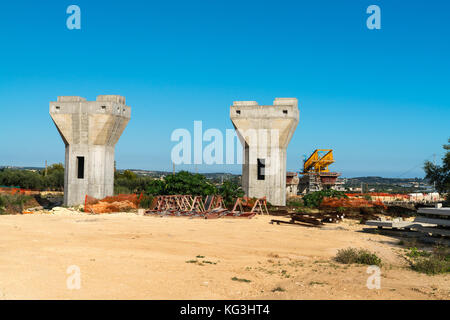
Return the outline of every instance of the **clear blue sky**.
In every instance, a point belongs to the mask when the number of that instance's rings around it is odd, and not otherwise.
[[[178,127],[193,130],[193,120],[202,120],[204,128],[232,129],[228,109],[234,100],[255,100],[262,104],[271,104],[274,97],[295,97],[299,98],[300,122],[288,149],[288,170],[300,170],[303,156],[318,148],[333,148],[336,160],[333,168],[348,177],[366,175],[414,177],[423,175],[420,165],[433,154],[442,155],[442,146],[450,135],[450,2],[440,0],[416,1],[391,0],[296,1],[212,1],[94,1],[3,1],[0,7],[0,165],[37,166],[64,160],[64,145],[48,113],[48,103],[60,95],[77,95],[92,99],[101,94],[123,94],[132,108],[132,119],[116,147],[116,160],[119,168],[171,170],[170,152],[175,143],[170,141],[171,132]],[[371,3],[381,7],[382,30],[368,30],[366,9]],[[71,3],[81,7],[81,30],[68,30],[66,9]],[[240,173],[240,166],[204,166],[197,167],[200,172],[228,171]]]

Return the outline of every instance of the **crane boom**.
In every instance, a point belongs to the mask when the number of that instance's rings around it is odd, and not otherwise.
[[[318,173],[325,172],[329,172],[328,166],[335,162],[333,156],[332,149],[316,149],[311,155],[304,163],[303,173],[309,173],[313,172]]]

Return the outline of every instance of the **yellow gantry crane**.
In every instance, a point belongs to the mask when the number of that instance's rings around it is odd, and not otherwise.
[[[335,162],[333,156],[332,149],[316,149],[311,155],[304,163],[303,173],[316,173],[329,172],[328,166]]]

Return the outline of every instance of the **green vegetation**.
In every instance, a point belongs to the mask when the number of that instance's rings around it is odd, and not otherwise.
[[[147,188],[149,184],[153,183],[153,181],[158,181],[153,178],[147,177],[139,177],[133,172],[129,170],[124,170],[126,171],[120,172],[116,171],[114,175],[114,193],[117,194],[145,193]]]
[[[325,190],[314,192],[308,194],[303,197],[303,201],[305,206],[317,208],[321,205],[322,201],[325,197],[340,198],[347,198],[347,197],[344,192],[334,190],[330,189],[331,190]]]
[[[450,248],[438,246],[434,248],[433,252],[428,252],[420,250],[416,248],[410,248],[410,251],[406,254],[411,260],[411,268],[416,271],[430,275],[433,275],[446,273],[450,273]]]
[[[197,254],[196,259],[192,259],[184,262],[189,263],[196,264],[200,266],[204,266],[206,264],[215,265],[220,261],[215,262],[207,260],[205,260],[199,261],[198,259],[206,258],[204,257],[206,256],[198,255]]]
[[[446,152],[442,160],[442,166],[436,165],[429,161],[425,162],[424,168],[426,175],[426,179],[429,179],[430,183],[434,184],[438,192],[442,193],[447,194],[447,203],[450,203],[450,199],[448,195],[450,192],[450,137],[448,140],[449,144],[444,145],[443,147]]]
[[[175,195],[175,194],[208,196],[209,195],[221,195],[224,199],[225,205],[230,205],[234,203],[235,198],[243,196],[244,193],[242,189],[236,182],[225,180],[222,185],[217,186],[208,181],[204,175],[198,174],[193,174],[186,171],[181,171],[173,175],[168,175],[161,179],[157,179],[149,177],[140,177],[128,170],[123,171],[125,172],[115,174],[115,190],[116,194],[121,193],[144,193],[144,197],[141,202],[141,207],[148,208],[151,204],[154,196],[163,195]]]
[[[130,170],[126,170],[122,172],[117,171],[114,175],[114,194],[144,194],[140,204],[141,208],[148,208],[151,206],[154,196],[161,195],[172,195],[177,194],[202,196],[211,195],[221,195],[224,199],[225,205],[229,206],[233,204],[236,198],[245,195],[237,180],[234,176],[217,186],[208,180],[205,175],[199,174],[193,174],[186,171],[181,171],[175,174],[168,175],[161,179],[153,177],[139,176]],[[13,187],[41,191],[46,190],[63,191],[64,187],[64,166],[61,164],[54,164],[46,169],[34,171],[22,169],[0,169],[0,186]],[[0,207],[4,205],[1,199]]]
[[[62,191],[64,186],[64,166],[61,164],[54,164],[45,169],[37,171],[12,169],[0,169],[0,186],[19,187],[19,188],[35,190],[49,190]]]
[[[279,286],[271,290],[273,292],[282,292],[287,291],[285,289]]]
[[[345,207],[338,207],[337,206],[336,211],[338,214],[341,214],[345,213],[346,209]]]
[[[233,205],[236,198],[244,196],[244,192],[240,186],[235,182],[230,180],[226,180],[217,189],[217,193],[223,197],[224,202],[226,206],[231,206]]]
[[[412,247],[408,253],[406,255],[411,258],[425,257],[429,257],[431,254],[431,253],[424,251],[418,250],[417,247]]]
[[[153,196],[144,194],[142,197],[141,202],[140,200],[139,207],[142,208],[150,208],[153,202]]]
[[[302,199],[291,199],[293,200],[288,200],[286,204],[286,206],[293,207],[303,207],[304,205],[304,203]]]
[[[450,261],[448,260],[444,260],[433,256],[425,259],[422,259],[412,264],[413,271],[414,270],[431,275],[439,274],[444,273],[450,273]]]
[[[141,207],[146,208],[150,207],[154,197],[158,195],[172,195],[177,194],[202,196],[213,195],[221,195],[224,199],[225,204],[228,206],[232,205],[237,197],[241,197],[245,194],[237,182],[238,179],[232,178],[217,186],[211,182],[203,174],[193,174],[186,171],[181,171],[175,174],[168,175],[161,179],[153,177],[139,176],[130,170],[126,170],[122,172],[115,172],[114,177],[114,194],[144,194],[141,203]],[[14,169],[0,169],[0,186],[13,187],[35,190],[46,190],[63,191],[64,187],[64,166],[61,164],[54,164],[45,169],[35,171]]]
[[[345,264],[352,264],[354,263],[359,264],[370,265],[374,265],[381,266],[381,260],[376,254],[372,253],[367,250],[363,249],[348,248],[339,250],[335,258],[337,262]]]
[[[186,261],[186,263],[196,263],[199,261],[195,260],[190,260]]]
[[[212,184],[207,181],[204,175],[198,174],[193,174],[186,171],[181,171],[173,175],[169,175],[164,178],[164,188],[163,193],[169,195],[182,194],[186,195],[187,194],[204,196],[208,195],[212,195],[217,193],[217,188]]]
[[[0,214],[5,214],[7,213],[6,209],[8,208],[15,212],[22,212],[24,208],[24,204],[29,200],[31,199],[31,196],[23,195],[19,194],[15,195],[4,194],[0,195]]]
[[[251,280],[240,278],[235,277],[231,278],[231,280],[241,282],[250,283],[251,281]]]

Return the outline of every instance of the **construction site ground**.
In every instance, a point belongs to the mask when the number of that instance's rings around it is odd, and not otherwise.
[[[353,220],[345,220],[338,224],[328,224],[321,228],[306,227],[291,225],[273,225],[269,223],[273,216],[258,216],[251,219],[216,219],[212,220],[169,217],[140,216],[133,213],[94,215],[62,213],[58,214],[11,215],[0,216],[0,299],[450,299],[450,275],[429,276],[411,270],[405,256],[404,246],[396,238],[361,232],[364,226]],[[366,285],[368,277],[367,266],[338,264],[332,260],[338,250],[347,247],[365,248],[377,254],[382,260],[380,289],[368,289]],[[67,273],[69,266],[79,266],[81,282],[80,289],[67,289],[67,279],[74,273]]]

